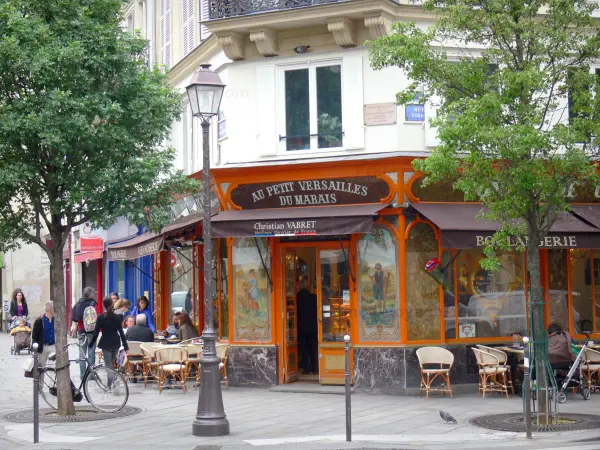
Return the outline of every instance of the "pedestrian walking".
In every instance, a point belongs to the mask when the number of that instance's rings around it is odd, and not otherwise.
[[[95,345],[91,347],[88,346],[89,341],[92,337],[94,332],[97,320],[97,315],[96,310],[97,302],[94,297],[96,291],[90,287],[85,287],[82,293],[82,297],[75,306],[73,310],[72,317],[73,322],[71,336],[77,335],[80,342],[80,374],[82,378],[88,365],[95,365]]]
[[[103,300],[104,313],[97,318],[94,332],[92,337],[88,343],[88,348],[95,347],[100,331],[102,335],[97,345],[103,352],[104,363],[106,367],[113,368],[122,344],[124,352],[128,351],[128,346],[122,326],[122,316],[115,313],[113,302],[110,296],[106,296]]]
[[[15,289],[13,292],[9,312],[11,320],[13,320],[17,317],[28,317],[29,314],[27,302],[25,298],[24,294],[21,289]]]
[[[55,351],[55,332],[54,307],[52,301],[45,304],[45,313],[40,317],[36,319],[33,325],[32,338],[32,342],[38,344],[39,362],[39,367],[45,367],[47,362],[48,356]]]

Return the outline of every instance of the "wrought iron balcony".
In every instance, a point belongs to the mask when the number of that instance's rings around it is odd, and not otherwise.
[[[211,20],[240,16],[250,15],[263,12],[285,10],[316,5],[337,3],[341,3],[347,0],[209,0],[209,16]]]

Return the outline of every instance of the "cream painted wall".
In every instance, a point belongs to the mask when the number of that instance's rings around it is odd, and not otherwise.
[[[44,251],[38,246],[34,244],[23,244],[21,248],[17,250],[5,253],[5,264],[3,280],[6,284],[3,283],[3,299],[11,298],[12,291],[17,288],[22,289],[27,300],[30,317],[40,316],[43,312],[45,303],[50,301],[50,263]]]

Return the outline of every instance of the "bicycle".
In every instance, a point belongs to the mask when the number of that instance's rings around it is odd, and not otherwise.
[[[98,365],[91,366],[88,364],[79,386],[73,392],[74,395],[80,395],[83,387],[83,393],[87,401],[97,410],[103,412],[116,412],[122,409],[128,401],[129,393],[127,382],[121,373],[109,367]],[[57,372],[66,368],[73,362],[87,361],[86,358],[78,358],[69,360],[68,364],[60,368],[47,367],[39,369],[40,382],[39,389],[40,394],[46,403],[54,410],[58,409],[58,405],[56,381],[56,376]],[[64,350],[74,345],[81,349],[81,345],[76,343],[72,343],[63,347]],[[56,355],[50,355],[49,360],[56,361]],[[117,406],[114,401],[118,398],[122,400]]]

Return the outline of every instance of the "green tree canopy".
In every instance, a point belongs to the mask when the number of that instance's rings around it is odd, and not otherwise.
[[[120,216],[126,216],[139,225],[145,220],[145,208],[156,206],[159,210],[170,202],[173,194],[197,189],[195,184],[173,167],[174,150],[163,145],[181,109],[181,97],[168,86],[164,72],[146,66],[147,41],[123,31],[122,0],[3,0],[0,4],[0,245],[7,248],[21,241],[37,243],[49,254],[51,262],[52,292],[56,312],[57,347],[66,344],[65,306],[62,265],[62,250],[71,228],[88,221],[99,226],[108,226]],[[68,386],[68,370],[65,377],[59,374],[60,408],[63,413],[73,413]],[[42,236],[44,227],[51,235],[52,247],[48,248]],[[58,364],[66,364],[65,352],[59,352]]]
[[[540,239],[546,236],[557,217],[570,208],[565,193],[573,183],[597,184],[596,166],[590,162],[598,155],[600,127],[600,84],[592,66],[600,61],[600,25],[591,13],[598,3],[587,0],[438,0],[426,2],[425,8],[435,20],[433,25],[425,27],[412,23],[398,23],[393,26],[392,33],[373,42],[370,51],[372,66],[376,69],[393,66],[402,68],[411,85],[397,94],[397,102],[404,105],[421,92],[438,110],[431,123],[437,127],[439,144],[426,159],[415,161],[414,166],[425,174],[425,184],[449,178],[455,179],[454,187],[464,192],[467,200],[481,201],[488,211],[481,216],[502,223],[502,228],[495,236],[495,241],[487,250],[486,268],[496,268],[492,249],[507,245],[507,236],[528,236],[527,246],[532,298],[542,301],[539,253]],[[543,319],[541,306],[535,315],[538,333],[542,331]]]

